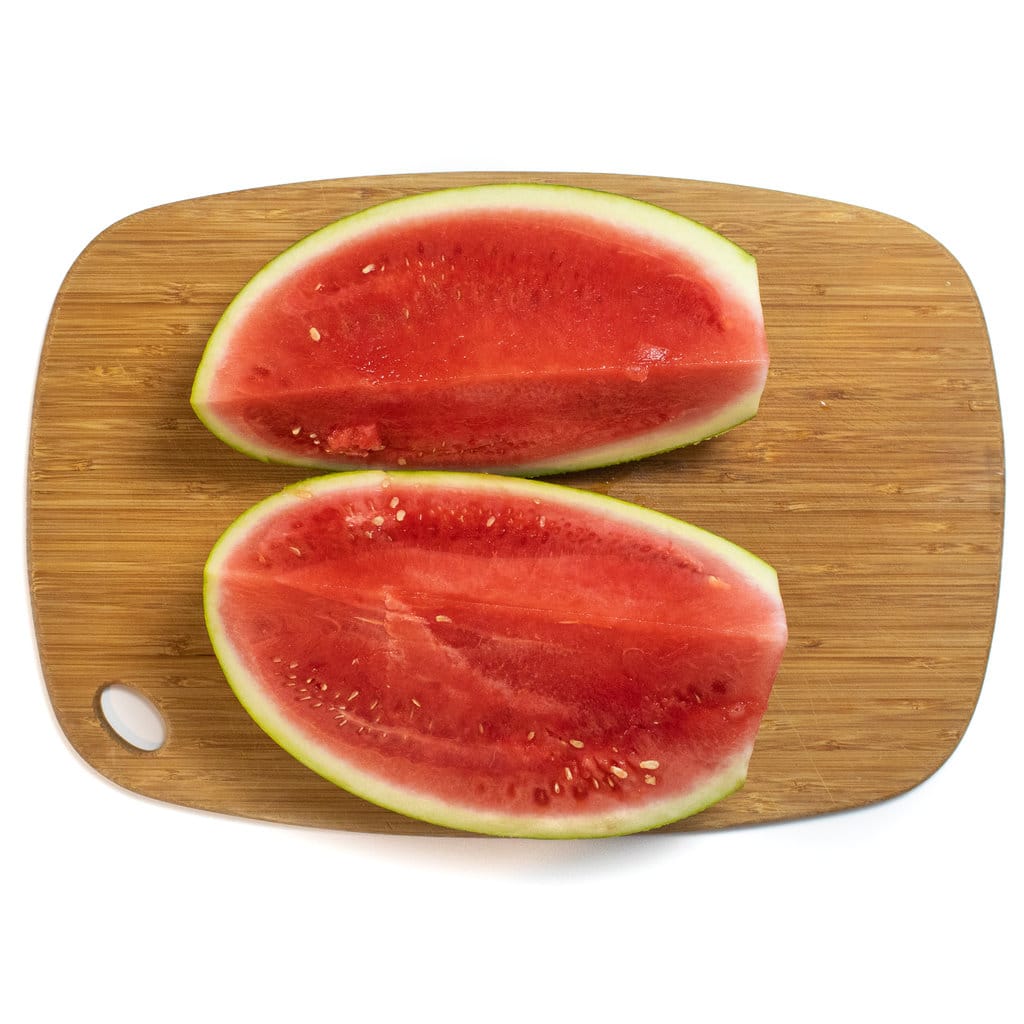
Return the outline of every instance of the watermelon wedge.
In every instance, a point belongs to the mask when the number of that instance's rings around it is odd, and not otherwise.
[[[650,829],[700,811],[741,786],[786,642],[787,626],[775,572],[770,566],[725,540],[657,512],[585,491],[532,480],[466,473],[364,471],[323,476],[292,486],[248,510],[229,528],[211,552],[205,571],[205,612],[214,650],[238,699],[262,730],[313,771],[369,801],[422,820],[479,833],[547,838],[617,835]]]
[[[224,442],[257,459],[318,468],[447,468],[534,476],[631,460],[720,434],[755,415],[766,380],[768,359],[755,259],[716,233],[675,213],[621,195],[564,186],[513,184],[448,189],[392,200],[347,217],[301,240],[262,269],[232,301],[209,339],[194,381],[192,404],[200,419]]]

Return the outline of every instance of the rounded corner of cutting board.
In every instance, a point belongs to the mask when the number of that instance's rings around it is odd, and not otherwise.
[[[948,762],[975,709],[994,623],[1003,521],[1003,449],[994,372],[981,310],[965,272],[941,244],[907,221],[845,204],[737,185],[613,174],[464,173],[379,176],[274,186],[174,202],[128,215],[102,231],[81,252],[62,284],[48,326],[36,389],[29,463],[29,565],[37,636],[48,692],[67,741],[92,768],[126,790],[182,806],[289,824],[405,834],[447,834],[360,802],[310,774],[259,733],[229,693],[206,637],[201,608],[201,569],[215,538],[244,508],[301,476],[301,471],[259,464],[227,449],[206,432],[187,405],[191,381],[209,331],[236,291],[261,264],[301,236],[355,209],[415,190],[493,181],[554,181],[618,191],[672,208],[727,235],[758,258],[773,364],[761,412],[753,421],[697,447],[580,475],[571,482],[660,509],[729,537],[772,563],[780,573],[790,622],[790,645],[743,790],[665,831],[701,830],[799,818],[872,803],[912,790]],[[100,685],[114,679],[137,684],[163,708],[170,729],[167,749],[151,754],[129,752],[96,721],[92,703]],[[949,611],[948,579],[958,580],[957,615]]]

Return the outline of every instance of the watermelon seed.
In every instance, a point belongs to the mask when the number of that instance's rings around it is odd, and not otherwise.
[[[383,525],[385,521],[383,516],[378,515],[374,517],[372,521],[374,525],[378,526],[378,527]]]
[[[411,698],[411,700],[412,704],[416,706],[418,708],[422,707],[421,706],[420,702],[415,698]]]
[[[396,508],[400,502],[400,498],[396,495],[391,498],[389,504],[392,509]]]
[[[557,794],[561,794],[561,788],[559,783],[555,782],[552,787],[553,791]]]
[[[582,740],[576,739],[570,739],[569,744],[575,748],[579,749],[583,748],[584,744]]]
[[[571,769],[569,766],[565,766],[564,771],[565,776],[567,781],[572,781],[573,777]]]
[[[495,516],[491,515],[487,520],[485,526],[489,527],[493,526],[496,521]]]
[[[365,266],[361,269],[363,274],[368,274],[374,271],[376,267],[374,263],[370,263]]]
[[[620,779],[624,779],[628,778],[628,773],[619,766],[613,764],[610,768],[611,773]]]
[[[298,436],[301,432],[301,426],[296,426],[291,430],[292,436]]]
[[[530,731],[527,735],[527,737],[526,737],[528,741],[533,741],[536,735],[534,731]]]
[[[309,327],[309,335],[311,339],[315,342],[319,342],[321,339],[321,335],[316,327]]]
[[[653,760],[645,760],[639,762],[639,767],[648,770],[657,770],[660,766],[660,761],[651,759]]]
[[[445,615],[437,615],[434,620],[438,623],[451,623],[452,619]]]
[[[656,785],[656,777],[652,775],[647,774],[644,779],[645,783],[649,785]]]
[[[359,696],[359,690],[355,690],[348,696],[347,700],[351,701],[355,699],[355,698]]]
[[[396,513],[396,520],[400,522],[405,519],[406,513],[404,509],[399,509]]]

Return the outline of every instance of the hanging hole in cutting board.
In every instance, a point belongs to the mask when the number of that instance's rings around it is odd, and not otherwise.
[[[114,683],[104,686],[100,691],[98,704],[100,714],[112,731],[122,740],[135,749],[148,752],[157,750],[165,743],[167,734],[166,725],[162,715],[150,699],[137,689],[121,683]]]

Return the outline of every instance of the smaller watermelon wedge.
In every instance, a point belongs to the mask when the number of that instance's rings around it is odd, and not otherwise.
[[[620,195],[559,185],[513,184],[444,189],[389,201],[344,218],[302,239],[263,268],[231,302],[208,341],[193,384],[192,406],[205,425],[226,443],[257,459],[320,468],[444,468],[535,476],[626,461],[711,438],[756,415],[766,379],[768,359],[755,259],[728,240],[682,215]]]
[[[211,553],[205,571],[205,613],[214,651],[240,703],[269,736],[313,771],[367,800],[415,818],[458,829],[498,835],[554,838],[616,835],[647,830],[695,813],[741,787],[788,634],[776,575],[772,567],[720,537],[643,507],[556,484],[470,473],[364,471],[324,476],[292,486],[248,510],[226,531]]]

